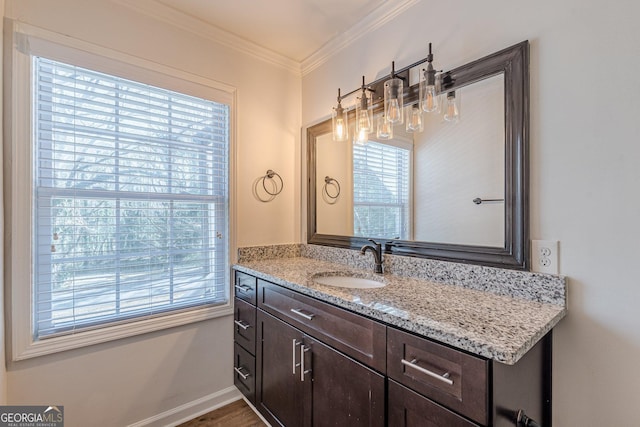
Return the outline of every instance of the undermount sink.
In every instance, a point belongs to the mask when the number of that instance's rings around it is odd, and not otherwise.
[[[325,285],[346,288],[356,288],[360,289],[379,288],[384,287],[385,283],[367,278],[339,275],[334,275],[332,276],[320,276],[314,278],[314,282]]]

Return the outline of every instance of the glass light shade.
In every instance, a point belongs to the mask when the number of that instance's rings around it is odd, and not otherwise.
[[[422,110],[419,105],[416,104],[406,107],[406,132],[423,132],[423,125]]]
[[[373,119],[372,111],[370,107],[372,104],[369,94],[364,90],[361,97],[357,98],[356,107],[356,132],[363,130],[367,132],[371,132],[374,130]]]
[[[460,117],[460,104],[459,93],[457,97],[455,92],[448,92],[447,95],[445,110],[444,119],[450,122],[458,122]]]
[[[440,98],[437,94],[437,88],[435,80],[435,76],[431,78],[427,75],[428,71],[424,71],[424,78],[420,80],[419,87],[420,108],[425,112],[429,113],[433,112],[440,113]]]
[[[403,81],[397,77],[389,80],[384,83],[384,113],[388,121],[393,124],[399,124],[403,123]]]
[[[369,132],[365,130],[362,129],[354,133],[354,144],[360,145],[364,145],[368,142],[369,136]]]
[[[338,107],[333,109],[332,116],[332,132],[334,141],[347,141],[349,133],[348,128],[348,124],[347,109],[344,108],[343,109],[339,102]]]
[[[384,140],[393,139],[393,125],[388,121],[387,121],[385,116],[381,114],[381,116],[377,118],[377,130],[376,135],[378,139]]]

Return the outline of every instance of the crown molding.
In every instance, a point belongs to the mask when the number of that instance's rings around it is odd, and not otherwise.
[[[172,8],[154,0],[137,0],[133,2],[129,0],[110,0],[114,3],[162,21],[166,23],[251,56],[271,64],[285,69],[295,74],[304,76],[328,61],[331,57],[361,38],[385,24],[421,0],[389,0],[385,2],[347,31],[338,35],[326,43],[300,63],[290,58],[268,49]]]
[[[154,18],[186,31],[228,47],[289,71],[297,75],[301,75],[301,64],[296,61],[278,53],[260,46],[247,40],[174,9],[154,0],[110,0],[114,3]]]
[[[330,57],[336,54],[356,41],[390,21],[400,14],[421,0],[389,0],[377,8],[354,26],[347,31],[335,37],[301,62],[301,71],[303,76],[309,73],[328,61]]]

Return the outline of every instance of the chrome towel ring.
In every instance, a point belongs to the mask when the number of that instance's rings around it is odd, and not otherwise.
[[[264,191],[268,194],[272,196],[276,196],[282,192],[284,185],[282,177],[277,173],[269,168],[266,173],[262,178],[262,184]],[[268,179],[274,181],[272,190],[267,189],[266,180]]]
[[[333,200],[337,199],[340,195],[341,190],[339,182],[335,179],[328,176],[326,176],[325,179],[325,183],[323,186],[323,191],[325,195],[329,198]],[[329,188],[329,186],[334,187],[333,194],[330,193]]]

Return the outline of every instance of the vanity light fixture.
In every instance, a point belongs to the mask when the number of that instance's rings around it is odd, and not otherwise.
[[[337,107],[333,108],[332,117],[332,132],[334,141],[347,141],[349,136],[348,127],[348,122],[347,109],[343,108],[341,104],[342,97],[341,96],[340,89],[338,89],[338,95],[337,99],[338,103]]]
[[[419,104],[414,104],[406,107],[406,132],[423,132],[423,127],[422,110]]]
[[[419,83],[419,97],[420,107],[423,111],[428,113],[435,112],[439,112],[440,108],[440,98],[437,93],[436,80],[436,71],[433,66],[433,61],[432,44],[429,42],[429,53],[426,59],[427,63],[428,63],[427,68],[422,70],[422,77]]]
[[[392,67],[391,78],[384,83],[384,112],[388,121],[393,124],[403,124],[403,93],[404,89],[403,80],[397,77],[395,73],[395,62],[392,62]]]
[[[363,144],[368,141],[369,134],[376,132],[376,136],[381,139],[392,139],[392,126],[405,123],[405,114],[407,115],[406,129],[410,132],[419,132],[423,130],[424,122],[422,112],[441,114],[442,107],[446,108],[444,118],[448,122],[459,122],[460,108],[459,95],[452,91],[447,92],[447,104],[443,105],[444,92],[451,88],[455,81],[455,76],[437,71],[433,66],[432,44],[429,42],[429,53],[427,57],[400,70],[396,73],[395,62],[392,62],[391,74],[366,85],[363,75],[361,87],[343,95],[338,90],[338,106],[332,109],[333,140],[338,141],[346,141],[349,136],[347,108],[342,108],[341,101],[350,96],[360,94],[356,99],[355,114],[355,130],[352,135],[354,143]],[[409,88],[407,95],[412,105],[406,108],[404,102],[405,80],[408,84],[410,71],[426,62],[428,66],[420,71],[419,91],[415,93],[413,87]],[[383,97],[383,121],[379,118],[374,121],[373,114],[374,102],[377,106]],[[383,123],[384,120],[391,125],[391,128]]]
[[[361,89],[362,93],[356,102],[356,133],[366,132],[368,133],[374,131],[372,111],[371,109],[372,101],[371,92],[365,84],[365,76],[363,76]]]
[[[451,91],[447,93],[446,108],[444,116],[444,119],[449,122],[458,122],[460,117],[460,103],[459,96],[457,97],[455,91]]]

